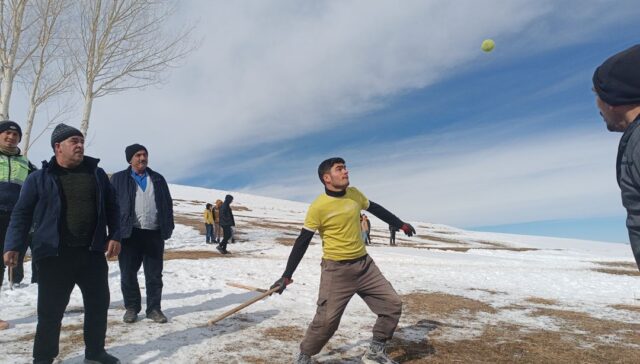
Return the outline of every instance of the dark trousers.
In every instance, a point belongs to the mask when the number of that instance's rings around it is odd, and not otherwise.
[[[122,240],[122,249],[118,257],[121,274],[121,287],[125,309],[132,309],[137,312],[141,312],[141,295],[137,277],[138,272],[142,264],[144,270],[147,301],[146,313],[161,309],[161,298],[163,285],[162,276],[163,266],[164,240],[161,238],[159,230],[146,230],[134,228],[130,237]]]
[[[18,261],[17,266],[12,269],[13,276],[11,278],[13,279],[13,283],[21,283],[24,277],[24,273],[23,264],[25,255],[28,248],[28,245],[25,243],[19,250],[20,253]],[[4,254],[4,247],[5,237],[9,223],[10,219],[10,212],[0,212],[0,254]],[[2,286],[4,279],[5,272],[6,268],[4,264],[4,260],[0,258],[0,286]]]
[[[214,229],[213,224],[205,224],[206,232],[206,242],[208,243],[214,240]]]
[[[220,244],[221,248],[224,250],[226,250],[228,242],[232,237],[232,226],[228,225],[222,225],[223,235],[223,239]]]
[[[33,356],[35,360],[53,360],[59,353],[59,341],[62,319],[73,289],[77,284],[82,292],[84,307],[84,332],[85,356],[95,355],[104,351],[105,339],[107,324],[107,312],[110,300],[108,281],[108,267],[106,259],[103,253],[90,251],[86,248],[68,248],[61,250],[60,256],[46,257],[37,261],[40,274],[39,278],[37,307],[38,319],[34,343]]]

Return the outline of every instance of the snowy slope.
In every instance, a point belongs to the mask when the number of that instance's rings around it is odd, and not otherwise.
[[[110,262],[111,308],[109,312],[108,351],[128,363],[200,363],[291,362],[306,327],[314,315],[320,271],[321,245],[317,235],[294,276],[294,283],[283,294],[270,297],[211,327],[205,325],[207,320],[253,297],[257,293],[225,285],[231,282],[266,288],[283,273],[290,247],[302,225],[307,204],[237,193],[233,193],[239,242],[229,246],[230,255],[221,257],[192,225],[199,226],[205,203],[225,198],[226,191],[171,185],[177,215],[181,220],[165,249],[177,259],[165,260],[163,302],[163,309],[170,322],[161,326],[145,319],[129,325],[121,322],[123,312],[117,262]],[[598,318],[640,323],[640,313],[611,308],[617,304],[638,305],[640,297],[638,276],[602,273],[594,269],[619,266],[628,269],[633,260],[628,245],[576,240],[470,232],[442,225],[414,222],[418,235],[410,239],[398,234],[398,247],[389,247],[387,225],[372,217],[373,243],[367,250],[401,296],[415,292],[441,292],[481,301],[500,311],[490,319],[535,328],[553,330],[556,324],[553,320],[535,319],[522,310],[499,309],[523,304],[531,297],[549,300],[556,307],[586,313]],[[32,339],[36,323],[37,284],[23,286],[12,291],[5,284],[0,293],[0,317],[11,322],[12,329],[0,332],[0,363],[26,363],[31,361]],[[318,361],[345,362],[354,361],[364,350],[375,318],[360,298],[355,297],[348,307],[338,332],[318,357]],[[81,363],[83,358],[81,294],[75,289],[63,325],[60,360],[65,363]],[[399,334],[412,341],[411,332],[401,330],[415,323],[415,318],[406,315],[401,319]],[[473,330],[457,330],[453,336],[473,335]],[[26,278],[31,277],[30,266],[25,264]],[[140,284],[144,288],[144,276],[140,271]]]

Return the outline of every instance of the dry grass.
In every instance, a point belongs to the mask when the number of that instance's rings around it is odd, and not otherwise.
[[[591,263],[607,267],[623,269],[638,270],[637,264],[632,262],[622,261],[595,261]]]
[[[276,240],[276,243],[287,246],[293,246],[296,240],[296,238],[284,237],[276,237],[275,242]]]
[[[483,302],[459,296],[443,293],[418,293],[412,293],[402,296],[402,300],[405,308],[410,314],[434,316],[440,317],[450,315],[456,312],[462,311],[466,311],[473,314],[480,312],[495,313],[496,311],[493,307]]]
[[[474,291],[480,291],[492,294],[492,295],[501,294],[508,294],[506,293],[508,292],[498,291],[487,289],[471,288],[467,290]]]
[[[447,243],[451,243],[461,245],[469,245],[469,243],[459,239],[450,238],[438,236],[436,235],[426,234],[422,233],[424,234],[417,234],[416,237],[422,239],[426,240],[442,242]]]
[[[164,252],[164,260],[173,260],[177,259],[194,260],[204,259],[219,258],[223,256],[223,255],[217,252],[211,251],[186,251],[170,250]]]
[[[468,326],[477,326],[476,319],[467,313],[496,313],[495,309],[482,302],[468,299],[463,297],[439,293],[415,293],[404,296],[406,317],[415,318],[415,324],[398,329],[398,334],[391,342],[389,353],[394,359],[402,363],[585,363],[637,363],[640,356],[640,325],[610,320],[598,319],[584,313],[535,307],[532,316],[537,317],[545,316],[555,319],[561,327],[560,331],[531,330],[521,326],[503,323],[485,326],[481,334],[467,339],[454,341],[446,338],[456,337],[456,330],[464,329]],[[414,341],[403,339],[403,331],[409,331],[414,338],[417,332],[424,333],[424,338]],[[529,302],[546,304],[553,301],[532,297]],[[527,309],[531,307],[517,305],[511,309]],[[438,317],[438,321],[423,319],[426,317]],[[460,326],[445,323],[454,322]]]
[[[616,275],[633,276],[640,276],[640,271],[636,270],[619,269],[607,268],[596,268],[594,269],[590,269],[593,271],[608,274]]]
[[[610,307],[621,310],[625,310],[629,311],[636,312],[640,313],[640,306],[634,305],[617,304],[615,305],[611,305]]]
[[[304,332],[302,328],[295,326],[282,326],[278,327],[271,327],[264,330],[263,331],[264,336],[268,338],[280,341],[297,342],[304,336]]]
[[[555,300],[542,298],[540,297],[529,297],[524,300],[527,302],[535,304],[550,305],[559,305],[559,302]]]
[[[189,226],[194,228],[202,235],[206,235],[206,230],[204,222],[202,217],[197,217],[193,215],[181,214],[174,214],[174,223]]]

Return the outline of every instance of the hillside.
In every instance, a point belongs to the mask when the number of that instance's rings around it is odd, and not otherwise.
[[[639,276],[628,245],[565,239],[470,232],[443,225],[414,222],[418,235],[410,238],[397,234],[397,247],[389,247],[387,225],[372,217],[372,245],[367,250],[404,300],[404,312],[390,352],[401,363],[506,362],[635,362],[640,355],[640,299]],[[314,313],[320,274],[321,245],[317,234],[294,276],[294,283],[281,295],[274,295],[208,328],[206,321],[253,297],[256,293],[226,285],[230,282],[265,288],[281,275],[292,244],[300,231],[307,204],[236,193],[233,206],[237,225],[237,243],[229,245],[230,255],[220,256],[213,245],[205,245],[201,218],[205,203],[224,198],[225,191],[171,185],[178,225],[172,238],[166,242],[163,301],[163,309],[170,322],[161,326],[145,319],[129,325],[121,322],[123,310],[117,262],[110,262],[111,308],[109,312],[108,351],[128,363],[286,363],[292,361],[304,332]],[[0,335],[0,363],[30,363],[36,320],[37,285],[25,285],[12,291],[6,284],[0,293],[0,317],[14,326]],[[315,359],[322,363],[356,363],[367,345],[375,317],[360,298],[353,297],[336,335]],[[76,287],[64,319],[59,359],[65,363],[81,363],[83,358],[81,297]],[[30,265],[25,264],[27,281],[31,276]],[[142,271],[138,279],[144,288]]]

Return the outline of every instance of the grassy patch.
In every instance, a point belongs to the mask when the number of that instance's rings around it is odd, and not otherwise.
[[[608,274],[614,275],[633,276],[640,276],[640,271],[636,270],[619,269],[609,268],[596,268],[594,269],[590,269],[593,271]]]
[[[211,251],[192,251],[174,250],[164,251],[164,260],[184,259],[189,260],[209,259],[222,257],[223,255],[217,252]]]
[[[539,297],[529,297],[524,300],[527,302],[535,304],[550,305],[558,305],[559,303],[558,301],[550,299],[547,299]]]
[[[417,292],[402,296],[402,300],[404,304],[405,309],[412,314],[424,316],[438,316],[438,317],[450,315],[455,312],[463,311],[467,311],[474,314],[480,312],[495,313],[496,311],[493,307],[481,301],[470,299],[465,297],[442,293],[425,293]]]
[[[280,326],[278,327],[271,327],[263,330],[263,334],[268,338],[280,341],[299,342],[304,335],[304,332],[302,328],[295,326]]]

